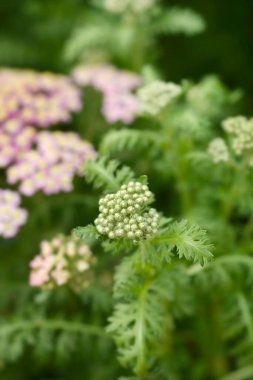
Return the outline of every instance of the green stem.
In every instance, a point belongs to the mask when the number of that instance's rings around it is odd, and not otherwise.
[[[230,183],[226,184],[224,190],[226,196],[224,197],[224,201],[221,206],[221,213],[225,221],[229,221],[231,215],[233,211],[235,205],[237,201],[240,197],[242,192],[241,190],[243,185],[245,181],[245,177],[247,173],[248,160],[243,160],[240,165],[238,165],[234,164],[233,167],[235,171],[234,177],[234,181],[232,186],[232,188]]]
[[[212,379],[218,379],[226,372],[227,366],[227,362],[221,350],[221,340],[222,326],[220,326],[220,319],[219,321],[220,309],[219,311],[220,306],[218,302],[213,301],[206,303],[205,296],[199,295],[200,301],[200,306],[198,310],[197,309],[195,324],[196,328],[195,337],[198,336],[198,347],[200,358],[205,364],[203,370],[205,371],[203,374],[203,379],[209,378]],[[206,323],[208,319],[208,328],[206,328]]]
[[[251,215],[247,224],[242,234],[241,240],[241,244],[239,244],[243,247],[243,251],[244,253],[246,249],[247,251],[249,247],[252,243],[253,227],[253,215]]]
[[[252,349],[253,347],[253,328],[251,312],[249,308],[248,302],[246,301],[245,296],[241,293],[237,293],[237,298],[240,308],[243,320],[247,330],[248,338],[251,343]]]
[[[139,380],[144,380],[146,377],[147,373],[147,369],[145,360],[146,354],[144,344],[143,344],[145,340],[145,324],[142,322],[145,321],[145,312],[146,296],[148,292],[150,282],[148,280],[144,286],[141,292],[139,300],[140,308],[139,306],[137,321],[135,328],[136,332],[136,339],[135,343],[138,353],[139,353],[137,362],[136,371]]]
[[[101,327],[88,325],[77,322],[70,322],[63,320],[53,320],[37,319],[35,320],[31,320],[19,321],[12,323],[0,324],[0,335],[8,333],[14,333],[19,330],[33,330],[37,329],[56,330],[62,330],[71,332],[76,333],[103,336],[109,337]]]
[[[134,71],[139,72],[143,67],[146,61],[146,47],[149,40],[148,30],[145,26],[145,19],[140,18],[132,15],[128,15],[124,21],[126,29],[129,34],[131,30],[131,42],[129,47],[132,53],[130,63],[131,61],[131,67]]]
[[[173,142],[175,152],[174,154],[178,160],[174,166],[177,185],[177,188],[181,199],[181,203],[182,213],[188,217],[190,215],[192,208],[192,195],[190,191],[190,184],[191,182],[189,178],[190,169],[188,164],[187,155],[192,149],[192,143],[190,139],[176,139],[178,140]]]
[[[188,190],[188,184],[186,175],[187,171],[187,169],[183,160],[181,160],[177,168],[176,174],[177,188],[179,192],[181,199],[182,210],[182,214],[187,215],[189,215],[191,209],[191,205],[192,203],[190,194]]]

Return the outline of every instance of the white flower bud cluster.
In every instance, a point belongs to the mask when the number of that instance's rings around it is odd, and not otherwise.
[[[148,10],[156,3],[156,0],[105,0],[104,6],[106,10],[107,10],[113,13],[125,13],[126,11],[130,11],[134,13],[139,14]]]
[[[222,124],[224,130],[228,133],[233,136],[232,147],[234,151],[237,155],[241,155],[245,152],[253,149],[253,119],[248,119],[242,116],[237,116],[239,117],[234,117],[226,119]]]
[[[140,114],[155,115],[159,114],[164,107],[168,105],[171,101],[181,93],[181,87],[175,83],[169,82],[168,83],[156,80],[150,83],[139,89],[137,94],[140,104]]]
[[[149,190],[147,185],[144,185],[139,182],[130,182],[126,185],[122,185],[119,191],[113,194],[109,194],[107,195],[99,201],[99,209],[100,213],[98,217],[95,221],[96,228],[100,234],[108,236],[110,239],[127,238],[134,240],[146,239],[156,233],[158,225],[159,216],[156,210],[152,208],[146,211],[147,207],[153,200],[153,194]]]
[[[215,138],[215,139],[211,141],[208,148],[208,152],[212,157],[212,159],[214,163],[225,162],[229,161],[230,155],[229,157],[229,152],[227,146],[225,142],[222,138]]]

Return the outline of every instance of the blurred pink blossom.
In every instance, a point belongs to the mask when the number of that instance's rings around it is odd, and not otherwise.
[[[22,225],[25,224],[28,215],[26,210],[19,207],[21,201],[20,196],[17,192],[12,191],[3,189],[0,189],[0,236],[3,236],[5,238],[10,238],[15,236],[19,230]]]
[[[118,121],[121,121],[128,125],[133,122],[137,114],[139,107],[139,103],[137,97],[130,91],[132,91],[141,85],[141,81],[139,76],[131,72],[119,70],[112,66],[108,65],[102,65],[98,66],[81,66],[76,68],[73,72],[73,78],[76,83],[81,86],[90,86],[103,93],[103,100],[102,113],[107,121],[110,123],[114,123]]]
[[[129,124],[133,122],[138,111],[139,107],[139,103],[136,97],[130,93],[128,94],[113,94],[109,96],[105,97],[103,105],[102,112],[106,119],[110,123],[114,123],[118,121],[122,121],[126,124]]]
[[[90,282],[92,273],[91,270],[96,261],[87,245],[82,241],[72,236],[59,235],[50,241],[42,241],[40,245],[40,252],[30,263],[31,271],[29,281],[31,286],[46,288],[52,288],[64,285],[68,283],[73,289],[78,291],[83,288],[88,286]]]
[[[19,182],[19,191],[26,196],[30,196],[39,191],[41,191],[48,195],[57,193],[62,191],[67,192],[71,191],[73,187],[73,179],[76,174],[80,174],[80,169],[86,160],[95,157],[96,154],[92,145],[80,138],[78,134],[70,132],[61,132],[39,132],[36,138],[36,147],[21,154],[17,161],[7,169],[7,180],[9,184],[15,184]]]
[[[80,111],[82,106],[81,95],[79,89],[67,77],[50,73],[37,73],[33,71],[25,70],[3,69],[0,72],[0,167],[6,167],[15,160],[18,155],[31,147],[35,140],[36,135],[36,131],[35,127],[45,128],[54,124],[70,122],[71,118],[71,113]]]

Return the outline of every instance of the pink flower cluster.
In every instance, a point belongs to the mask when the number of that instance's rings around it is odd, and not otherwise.
[[[106,120],[110,123],[114,123],[118,121],[121,121],[127,124],[133,122],[139,109],[139,103],[137,97],[131,92],[140,85],[141,81],[138,75],[125,71],[121,71],[109,65],[101,65],[99,66],[81,66],[76,68],[73,73],[73,78],[76,83],[81,86],[90,86],[103,93],[103,101],[102,112]]]
[[[20,197],[18,193],[8,190],[0,189],[0,235],[6,238],[10,238],[16,235],[21,226],[26,222],[27,216],[27,211],[19,207],[20,203]]]
[[[40,245],[40,252],[30,263],[31,270],[29,282],[31,286],[49,289],[67,284],[75,290],[78,291],[85,287],[89,286],[92,276],[91,268],[95,264],[95,260],[88,246],[81,241],[72,236],[59,235],[51,241],[42,241]]]
[[[73,187],[72,182],[75,175],[80,173],[80,169],[85,161],[90,158],[94,158],[96,154],[92,145],[87,142],[82,140],[76,133],[68,132],[51,132],[45,131],[37,134],[36,139],[36,148],[25,151],[21,154],[16,162],[7,169],[7,180],[9,184],[16,184],[20,181],[19,192],[29,197],[38,191],[41,191],[48,195],[57,193],[62,191],[66,192],[71,191]]]
[[[15,159],[20,152],[24,151],[31,146],[34,141],[36,134],[36,132],[34,128],[30,126],[23,127],[22,123],[21,123],[16,119],[12,118],[5,122],[4,124],[0,125],[0,153],[1,151],[0,160],[0,167],[5,167],[15,160]]]
[[[82,104],[80,90],[66,77],[50,73],[37,73],[32,71],[24,70],[4,69],[0,71],[0,149],[1,153],[0,160],[0,167],[6,167],[21,153],[31,147],[34,141],[36,133],[35,126],[45,128],[53,124],[69,122],[71,119],[71,113],[80,111]]]

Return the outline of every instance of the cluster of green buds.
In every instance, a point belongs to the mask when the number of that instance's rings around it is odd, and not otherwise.
[[[92,267],[96,261],[89,248],[86,244],[78,239],[74,236],[69,236],[59,235],[50,241],[43,240],[40,245],[40,252],[30,263],[31,270],[30,277],[30,286],[40,287],[44,289],[50,289],[68,284],[73,290],[78,291],[89,286],[92,278]]]
[[[221,138],[216,138],[210,143],[208,148],[208,152],[212,157],[214,163],[225,162],[229,161],[231,157],[231,154],[243,158],[243,162],[249,167],[253,167],[253,118],[249,119],[243,116],[238,116],[229,118],[223,121],[222,126],[228,137],[227,143]]]
[[[165,82],[157,80],[146,85],[139,89],[137,95],[139,100],[140,114],[152,115],[153,116],[157,115],[176,97],[183,91],[180,86],[174,83],[170,82]]]
[[[148,186],[138,182],[130,182],[126,185],[122,185],[118,192],[113,194],[109,194],[99,200],[99,215],[95,222],[97,230],[100,234],[108,236],[110,239],[127,238],[135,241],[148,238],[157,232],[159,216],[156,210],[148,207],[148,206],[154,199],[152,192],[148,190]]]
[[[211,156],[214,163],[227,162],[228,162],[230,157],[229,154],[228,148],[225,142],[222,138],[215,138],[215,139],[211,141],[208,148],[208,152]]]
[[[229,118],[222,122],[223,128],[228,134],[232,136],[232,142],[231,146],[235,153],[238,156],[248,152],[253,152],[253,119],[248,119],[242,116],[238,116],[236,117]]]

